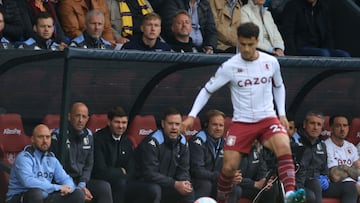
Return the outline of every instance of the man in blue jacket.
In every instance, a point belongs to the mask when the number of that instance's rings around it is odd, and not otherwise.
[[[161,123],[162,129],[157,130],[148,136],[141,142],[136,151],[137,171],[138,172],[137,177],[142,181],[148,184],[148,188],[145,190],[139,190],[139,194],[143,193],[153,197],[147,200],[148,203],[167,203],[171,202],[192,203],[194,202],[194,195],[191,182],[189,170],[189,148],[185,137],[180,132],[180,128],[182,120],[181,112],[173,108],[169,108],[165,112]]]
[[[84,197],[80,189],[76,189],[72,179],[64,170],[62,166],[53,153],[48,151],[51,144],[51,137],[49,128],[45,125],[41,124],[34,128],[31,139],[32,141],[32,145],[26,146],[24,150],[17,157],[11,170],[9,186],[6,203],[34,202],[39,203],[45,202],[62,203],[80,203],[84,202]]]

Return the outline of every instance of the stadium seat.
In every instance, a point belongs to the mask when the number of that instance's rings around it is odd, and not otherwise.
[[[323,198],[322,201],[324,203],[341,203],[340,199],[334,198]]]
[[[5,166],[11,167],[18,153],[22,151],[27,144],[28,146],[31,142],[30,138],[24,132],[22,120],[20,114],[0,114],[0,160]],[[9,174],[1,170],[0,171],[0,201],[5,198],[6,193],[8,184]]]
[[[239,198],[241,199],[237,202],[240,203],[252,203],[252,200],[245,198]]]
[[[331,136],[330,126],[329,121],[330,116],[324,116],[324,122],[323,131],[321,133],[322,138],[325,140]]]
[[[360,118],[358,117],[352,119],[347,140],[355,145],[357,145],[360,141]]]
[[[103,128],[106,127],[108,121],[107,114],[92,114],[89,119],[88,124],[87,122],[87,127],[94,133]]]
[[[128,138],[132,141],[133,145],[135,149],[141,141],[152,132],[157,129],[156,121],[154,116],[152,115],[136,115],[130,123],[127,130],[127,134]]]
[[[194,135],[202,129],[201,122],[199,117],[196,117],[194,121],[194,123],[192,127],[192,128],[189,129],[185,131],[185,134],[184,134],[187,140],[188,140]],[[183,116],[182,120],[183,119],[184,121],[187,117],[188,116]]]
[[[54,130],[59,128],[60,126],[60,115],[58,114],[46,114],[43,119],[42,122],[44,124],[48,126],[50,130],[51,133]]]

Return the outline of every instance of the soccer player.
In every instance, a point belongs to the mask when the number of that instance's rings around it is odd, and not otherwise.
[[[294,165],[290,148],[289,138],[287,134],[288,123],[285,112],[285,89],[282,78],[278,61],[272,56],[256,50],[258,42],[259,29],[258,26],[251,22],[240,25],[237,30],[238,43],[240,54],[235,55],[220,66],[214,76],[207,82],[198,95],[195,101],[187,119],[183,123],[183,130],[187,129],[193,124],[194,119],[210,98],[211,94],[225,85],[229,84],[233,106],[233,123],[230,127],[226,137],[224,157],[224,164],[218,181],[217,198],[218,203],[226,203],[232,188],[232,180],[237,170],[243,155],[249,153],[253,142],[257,139],[266,147],[274,152],[278,161],[278,173],[286,192],[286,202],[301,202],[305,197],[305,193],[303,189],[295,190],[295,176]],[[274,109],[273,99],[275,101],[279,118]]]

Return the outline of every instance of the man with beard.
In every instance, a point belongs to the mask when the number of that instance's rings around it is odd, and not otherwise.
[[[359,156],[356,148],[353,144],[345,140],[348,134],[349,130],[349,123],[347,117],[343,115],[335,115],[329,118],[331,137],[325,141],[327,149],[328,157],[328,167],[330,171],[330,179],[334,182],[345,182],[347,181],[354,182],[358,181],[359,172],[360,164]],[[332,191],[328,191],[323,195],[331,197],[335,195],[337,190]],[[358,183],[357,186],[358,194],[360,190],[360,186]]]
[[[181,114],[177,109],[169,108],[165,112],[161,122],[162,129],[157,130],[143,139],[136,151],[137,177],[139,180],[147,184],[147,189],[138,191],[139,196],[146,194],[150,197],[146,202],[150,203],[167,203],[171,202],[192,203],[194,202],[194,194],[191,182],[189,168],[189,148],[185,137],[180,132],[180,128],[182,120]]]
[[[62,165],[56,158],[52,152],[48,151],[51,144],[51,137],[49,128],[45,125],[41,124],[34,128],[31,139],[32,145],[27,146],[17,157],[11,170],[10,176],[9,189],[7,195],[7,203],[34,202],[40,203],[44,202],[63,203],[84,203],[84,197],[80,189],[76,188],[71,177],[65,172]]]
[[[86,14],[86,29],[83,33],[83,34],[76,37],[70,42],[70,46],[73,47],[85,48],[108,49],[113,49],[113,48],[110,42],[101,37],[103,33],[104,29],[105,21],[105,17],[103,13],[99,10],[95,9],[90,11]]]

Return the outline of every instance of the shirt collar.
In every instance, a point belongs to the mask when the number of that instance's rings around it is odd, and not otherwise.
[[[121,135],[118,137],[117,137],[112,134],[112,138],[116,141],[120,141],[121,139]]]

